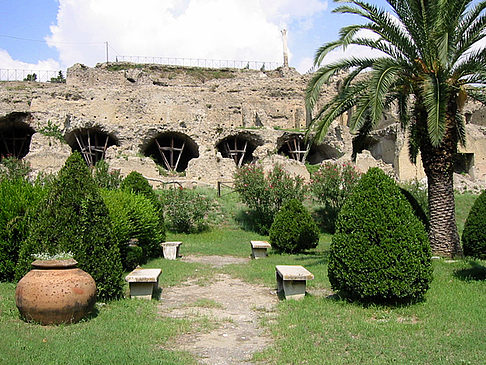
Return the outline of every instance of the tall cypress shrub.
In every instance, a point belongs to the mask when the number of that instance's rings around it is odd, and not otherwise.
[[[17,267],[17,277],[24,275],[30,268],[33,254],[42,252],[53,254],[60,252],[72,252],[80,267],[92,275],[97,285],[99,299],[106,300],[117,298],[122,295],[122,267],[117,243],[112,233],[112,228],[107,209],[98,191],[87,167],[79,153],[75,152],[67,160],[64,166],[60,171],[57,180],[52,186],[46,198],[39,204],[36,214],[36,219],[32,221],[29,230],[29,236],[23,244]]]
[[[328,271],[332,289],[344,292],[351,297],[366,301],[385,302],[408,302],[421,299],[428,289],[432,277],[431,250],[424,226],[415,215],[410,205],[394,181],[378,168],[372,168],[363,176],[351,195],[349,196],[339,214],[336,225],[336,232],[332,239]]]

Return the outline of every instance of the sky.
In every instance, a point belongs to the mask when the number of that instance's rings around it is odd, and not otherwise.
[[[320,45],[338,39],[338,32],[341,27],[359,22],[360,18],[356,16],[331,13],[337,4],[330,0],[122,0],[0,0],[0,69],[47,70],[65,70],[77,62],[93,67],[96,63],[108,61],[122,60],[122,56],[136,56],[273,62],[283,64],[283,52],[281,29],[287,29],[288,48],[290,53],[289,64],[301,73],[308,71],[312,66],[314,54]],[[385,0],[368,0],[379,7],[385,7]],[[337,57],[336,53],[329,55],[330,59]],[[354,53],[363,51],[351,49]]]

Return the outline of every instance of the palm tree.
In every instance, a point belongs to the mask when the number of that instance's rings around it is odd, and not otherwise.
[[[319,48],[314,61],[316,67],[321,66],[314,74],[306,89],[306,106],[310,112],[316,112],[310,123],[307,133],[320,142],[325,136],[330,125],[338,116],[353,108],[350,127],[361,135],[367,135],[381,119],[383,110],[392,106],[397,107],[401,128],[408,129],[410,158],[415,164],[419,151],[428,181],[430,220],[429,237],[433,253],[445,256],[461,254],[458,232],[456,227],[453,185],[453,160],[458,143],[465,144],[465,122],[461,112],[467,97],[486,103],[482,88],[486,81],[486,49],[478,47],[478,42],[486,36],[486,17],[484,13],[486,1],[458,0],[386,0],[392,11],[384,10],[360,0],[334,0],[345,4],[336,8],[333,12],[354,14],[366,19],[364,24],[346,26],[340,30],[340,38]],[[353,57],[329,64],[323,64],[324,57],[332,50],[350,45],[358,45],[381,51],[379,56]],[[334,75],[346,72],[340,90],[333,99],[317,109],[321,88]]]

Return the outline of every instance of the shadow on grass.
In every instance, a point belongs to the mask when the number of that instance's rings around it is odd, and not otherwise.
[[[356,306],[363,308],[378,308],[389,309],[406,308],[416,304],[425,302],[426,301],[425,297],[417,298],[405,298],[398,300],[393,300],[381,298],[362,298],[355,296],[345,291],[338,291],[333,294],[325,297],[325,299],[334,301],[339,302],[346,302],[351,305]]]
[[[267,235],[269,230],[270,224],[262,224],[262,219],[258,215],[258,214],[250,210],[239,210],[235,216],[235,220],[238,225],[242,230],[247,231],[258,233],[262,235]]]
[[[307,252],[299,253],[299,257],[296,257],[295,260],[299,262],[302,262],[303,266],[310,267],[311,267],[328,264],[329,260],[329,252],[327,251],[323,252],[322,251],[318,252]]]
[[[482,281],[486,280],[486,267],[482,265],[475,261],[469,261],[471,268],[466,269],[462,269],[454,271],[453,276],[463,281]]]

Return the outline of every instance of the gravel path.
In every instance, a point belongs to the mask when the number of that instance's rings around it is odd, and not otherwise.
[[[186,334],[176,340],[176,346],[180,349],[188,351],[196,356],[201,364],[249,364],[253,354],[263,349],[271,344],[271,339],[259,325],[262,316],[275,317],[274,309],[278,300],[275,289],[257,285],[252,285],[224,274],[216,274],[207,286],[197,285],[197,279],[190,280],[180,286],[165,288],[162,293],[159,311],[161,315],[176,318],[189,318],[208,317],[214,320],[217,328],[209,332]],[[209,264],[214,267],[220,267],[228,264],[245,262],[247,259],[224,256],[185,256],[184,261],[198,262]]]

